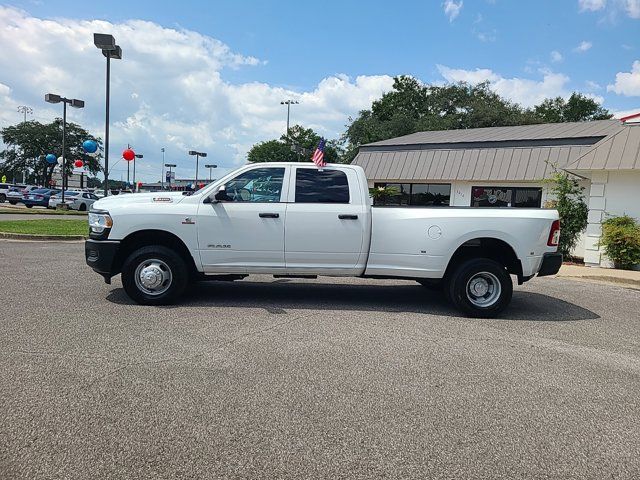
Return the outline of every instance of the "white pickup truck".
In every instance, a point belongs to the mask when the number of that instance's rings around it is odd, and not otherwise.
[[[313,163],[264,163],[246,165],[193,194],[157,192],[104,198],[94,203],[89,214],[90,235],[85,247],[86,262],[109,283],[112,276],[121,273],[124,290],[137,303],[155,305],[175,302],[194,279],[234,280],[251,274],[269,274],[288,277],[331,276],[353,276],[368,278],[413,279],[428,288],[443,288],[447,298],[468,316],[493,317],[507,307],[512,295],[512,274],[520,284],[534,277],[557,273],[563,258],[556,252],[560,230],[557,211],[541,209],[442,207],[373,207],[363,169],[353,165],[328,165],[320,170]]]

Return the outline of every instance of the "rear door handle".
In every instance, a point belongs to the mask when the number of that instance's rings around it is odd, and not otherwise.
[[[259,213],[259,217],[262,218],[279,218],[279,213]]]
[[[344,220],[356,220],[358,219],[358,215],[352,214],[339,214],[338,217],[339,219]]]

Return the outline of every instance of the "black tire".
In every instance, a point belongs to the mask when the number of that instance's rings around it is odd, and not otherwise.
[[[8,202],[12,205],[15,205],[19,202],[15,201],[10,201]]]
[[[505,267],[496,261],[485,258],[477,258],[465,261],[456,267],[448,278],[446,288],[449,299],[455,307],[470,317],[485,318],[493,318],[503,311],[511,301],[513,290],[513,286],[511,278]],[[472,281],[476,281],[477,289],[473,287]],[[486,289],[486,293],[481,295]]]
[[[145,305],[164,305],[176,302],[184,291],[190,280],[189,271],[185,262],[179,254],[165,246],[145,246],[131,253],[125,261],[122,270],[122,281],[124,289],[128,296],[137,303]],[[136,283],[136,271],[139,267],[144,268],[145,263],[152,261],[158,259],[159,263],[153,263],[150,268],[154,271],[154,267],[161,267],[160,270],[166,275],[167,268],[171,278],[164,291],[154,294],[146,292]]]
[[[86,211],[87,209],[87,207],[85,203],[82,203],[79,207],[79,211]]]
[[[4,194],[0,194],[0,203],[4,203],[6,199],[6,195]]]
[[[25,206],[30,209],[31,208],[34,206],[29,204]]]

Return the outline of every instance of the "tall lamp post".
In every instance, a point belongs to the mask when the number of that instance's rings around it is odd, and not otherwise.
[[[63,118],[62,141],[62,191],[61,204],[65,206],[66,173],[66,118],[67,104],[69,104],[75,108],[83,108],[85,103],[83,100],[75,99],[69,99],[56,94],[45,94],[45,101],[52,104],[63,103]]]
[[[171,169],[176,167],[176,164],[172,164],[166,163],[163,165],[169,169],[169,190],[171,190],[171,175],[172,171]]]
[[[207,153],[203,152],[199,152],[194,150],[192,150],[188,152],[189,155],[196,156],[196,164],[195,183],[197,188],[198,178],[198,170],[199,158],[202,157],[204,158],[207,157]]]
[[[133,176],[134,192],[138,191],[137,190],[136,175],[136,159],[138,158],[142,158],[145,156],[142,154],[135,154],[135,156],[133,162]]]
[[[282,105],[287,105],[287,127],[286,132],[287,138],[289,137],[289,133],[290,127],[289,129],[290,121],[290,108],[292,104],[300,104],[298,103],[300,102],[289,99],[288,100],[282,101],[279,103]]]
[[[217,165],[215,164],[206,164],[204,167],[209,169],[209,181],[210,183],[212,179],[212,175],[211,173],[213,168],[217,168]]]
[[[27,114],[33,114],[33,109],[30,107],[25,105],[21,105],[16,108],[18,112],[23,114],[25,119],[22,121],[26,123],[27,119]]]
[[[94,45],[101,50],[106,59],[106,102],[105,125],[105,166],[104,170],[105,182],[105,196],[108,196],[109,188],[108,189],[109,159],[109,118],[110,96],[110,62],[111,58],[118,59],[122,59],[122,52],[121,47],[115,44],[115,38],[109,34],[94,33]]]
[[[162,156],[161,173],[161,190],[164,190],[164,174],[165,154],[165,149],[163,146],[161,149]]]

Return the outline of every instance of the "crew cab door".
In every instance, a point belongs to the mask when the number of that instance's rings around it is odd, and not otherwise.
[[[287,272],[293,274],[298,273],[348,275],[358,274],[364,267],[367,255],[362,255],[364,235],[369,220],[359,187],[358,178],[354,170],[330,168],[319,169],[311,165],[293,167],[291,174],[285,226],[285,259]]]
[[[256,167],[241,172],[225,184],[226,198],[218,203],[201,203],[198,212],[198,241],[202,265],[205,273],[270,273],[284,270],[284,231],[286,211],[285,195],[288,183],[288,170],[284,167]]]

